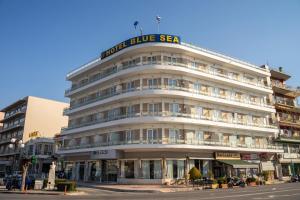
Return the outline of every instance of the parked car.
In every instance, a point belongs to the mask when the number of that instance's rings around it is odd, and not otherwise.
[[[22,180],[22,176],[18,175],[9,175],[11,176],[7,176],[5,179],[5,185],[7,190],[20,189],[21,187]]]

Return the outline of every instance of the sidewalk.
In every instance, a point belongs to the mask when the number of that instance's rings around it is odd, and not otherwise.
[[[76,184],[79,186],[79,190],[80,190],[80,186],[83,187],[97,189],[110,191],[119,192],[134,192],[139,193],[137,192],[146,193],[158,193],[163,192],[161,193],[175,192],[179,192],[198,190],[200,189],[197,187],[192,187],[192,185],[188,186],[182,185],[171,186],[159,185],[130,185],[110,184],[99,184],[84,182],[86,183],[80,182]]]
[[[23,192],[19,190],[8,190],[4,187],[6,186],[0,186],[0,193],[15,194],[19,194],[40,195],[64,195],[64,192],[57,191],[41,190],[28,190],[25,192]],[[82,195],[86,193],[84,192],[81,191],[77,192],[67,192],[66,195]]]

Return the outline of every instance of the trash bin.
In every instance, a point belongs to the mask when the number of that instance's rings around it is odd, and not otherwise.
[[[36,179],[34,185],[34,190],[41,190],[43,186],[43,180],[39,179]]]

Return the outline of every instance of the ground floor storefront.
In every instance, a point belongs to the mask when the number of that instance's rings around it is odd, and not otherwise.
[[[265,168],[265,164],[261,164],[268,161],[261,161],[259,156],[246,156],[245,154],[229,152],[195,151],[189,151],[169,150],[163,151],[159,150],[143,151],[101,150],[85,153],[70,154],[59,159],[66,178],[79,181],[88,182],[110,183],[131,184],[165,184],[184,183],[190,169],[196,167],[200,172],[202,177],[212,178],[237,176],[238,177],[246,177],[255,176]],[[271,171],[270,177],[274,177],[274,171]],[[253,160],[247,158],[254,158]],[[275,170],[273,166],[272,170]]]

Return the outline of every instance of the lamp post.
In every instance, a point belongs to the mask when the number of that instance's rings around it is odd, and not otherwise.
[[[15,138],[11,138],[10,145],[9,143],[9,148],[14,150],[16,153],[16,151],[19,147],[21,149],[25,147],[25,146],[22,140],[19,140]],[[16,162],[16,154],[14,154],[14,162]],[[20,154],[21,156],[21,152],[20,150]],[[16,166],[12,167],[15,168],[15,167]]]
[[[22,176],[22,180],[21,191],[24,191],[25,187],[25,184],[27,172],[29,164],[29,160],[28,159],[24,159],[21,158],[23,157],[22,153],[22,149],[26,146],[25,145],[22,140],[16,139],[17,138],[12,138],[11,141],[10,145],[9,143],[9,148],[14,149],[16,152],[17,148],[20,148],[20,157],[19,161],[20,160],[22,159]],[[15,153],[15,157],[16,159],[16,155]],[[15,159],[14,159],[15,161],[17,160]]]

